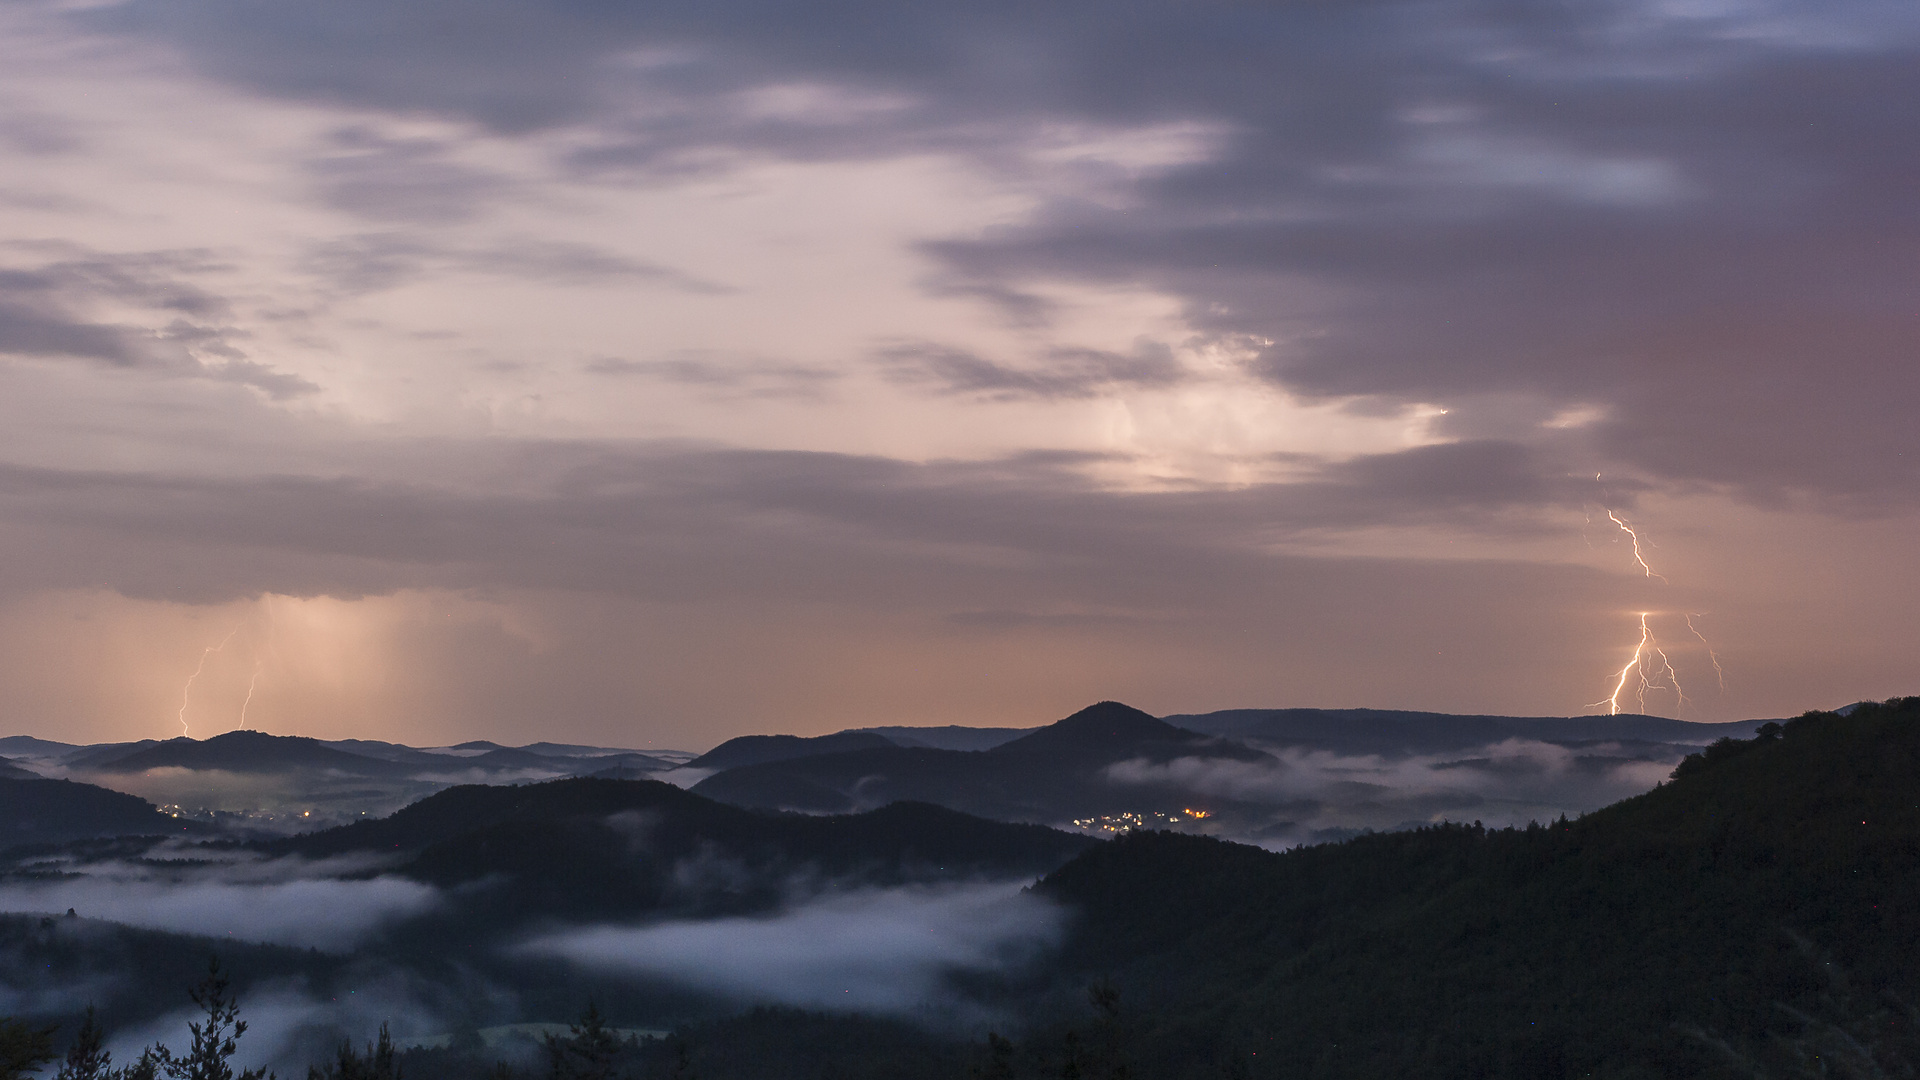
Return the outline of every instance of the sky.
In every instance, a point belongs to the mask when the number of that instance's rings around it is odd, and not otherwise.
[[[1707,721],[1784,715],[1917,691],[1920,412],[1919,7],[1884,1],[959,3],[522,0],[294,5],[253,0],[6,0],[0,22],[0,727],[76,743],[253,730],[435,744],[478,738],[700,749],[737,734],[903,724],[1036,725],[1107,698],[1161,713],[1310,705],[1562,716],[1634,710]]]

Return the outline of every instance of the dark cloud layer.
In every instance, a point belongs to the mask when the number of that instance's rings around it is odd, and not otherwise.
[[[476,587],[505,584],[683,598],[725,595],[908,595],[1021,578],[1071,592],[1122,579],[1139,596],[1189,589],[1215,593],[1269,562],[1269,545],[1367,525],[1448,525],[1527,536],[1544,527],[1541,513],[1575,510],[1596,493],[1592,484],[1537,471],[1552,465],[1514,444],[1459,444],[1356,459],[1322,469],[1316,479],[1232,491],[1110,492],[1082,478],[1077,468],[1096,460],[1080,455],[1034,455],[992,462],[910,464],[887,459],[815,453],[549,443],[524,447],[460,488],[287,476],[232,479],[0,467],[0,497],[17,543],[41,553],[20,561],[18,586],[101,583],[135,594],[214,601],[276,588],[335,593],[377,592],[412,584]]]
[[[612,643],[619,618],[660,618],[658,643],[737,659],[767,640],[800,672],[758,700],[801,700],[820,671],[904,687],[924,657],[965,653],[969,680],[1010,665],[1123,682],[1150,656],[1197,688],[1270,665],[1258,692],[1348,704],[1593,700],[1581,687],[1623,664],[1639,610],[1757,624],[1746,656],[1808,657],[1754,697],[1804,702],[1778,685],[1872,652],[1876,680],[1910,670],[1883,648],[1907,625],[1879,599],[1904,572],[1884,523],[1834,520],[1911,509],[1919,492],[1920,221],[1911,211],[1920,20],[1904,5],[1756,0],[1718,5],[1401,0],[1342,3],[771,5],[754,1],[288,5],[255,0],[131,0],[33,15],[119,38],[157,84],[193,67],[192,95],[320,105],[209,167],[206,200],[269,198],[286,217],[203,218],[186,191],[169,222],[112,252],[95,215],[75,243],[0,249],[0,360],[47,400],[44,436],[0,466],[0,591],[94,588],[202,605],[247,596],[532,590]],[[1583,512],[1606,505],[1644,525],[1669,587],[1572,534]],[[83,109],[49,133],[26,97],[1,137],[25,163],[80,157]],[[1876,614],[1823,651],[1803,649],[1807,606]],[[763,449],[640,441],[675,431]],[[602,673],[630,669],[626,646],[607,645]],[[286,223],[257,237],[234,221]]]
[[[1129,355],[1102,350],[1053,348],[1035,365],[1014,365],[996,361],[967,351],[922,343],[895,345],[882,350],[879,356],[893,378],[903,383],[928,385],[943,393],[975,396],[989,400],[1081,398],[1120,388],[1165,386],[1181,381],[1185,374],[1166,345],[1142,340]]]
[[[1694,12],[1648,3],[1483,3],[979,5],[527,4],[290,7],[247,0],[138,0],[81,17],[176,43],[210,72],[268,94],[462,118],[508,133],[573,124],[594,132],[574,148],[579,167],[674,171],[717,150],[800,157],[889,155],[937,145],[1005,164],[1033,123],[1207,123],[1227,134],[1213,159],[1135,177],[1115,206],[1061,202],[1021,227],[927,246],[946,265],[939,288],[1021,301],[1020,318],[1046,317],[1023,285],[1037,276],[1138,283],[1175,292],[1207,333],[1269,341],[1260,369],[1296,392],[1449,404],[1469,427],[1482,394],[1524,394],[1593,416],[1589,448],[1606,467],[1770,498],[1813,494],[1864,510],[1920,496],[1916,435],[1920,223],[1910,210],[1920,144],[1906,104],[1920,94],[1920,27],[1909,8],[1882,4],[1750,3]],[[363,146],[325,166],[330,199],[380,217],[458,212],[469,179],[447,173],[424,202],[411,193],[438,168],[418,145]],[[938,392],[1059,396],[1141,377],[1105,360],[1070,358],[1065,375],[1024,373],[964,352],[919,350],[913,368]],[[751,93],[795,84],[834,88],[842,97],[787,112],[752,105]]]
[[[307,381],[250,359],[241,346],[245,335],[233,330],[229,301],[197,283],[195,279],[224,268],[210,252],[193,250],[113,253],[99,252],[64,244],[20,244],[10,253],[27,266],[0,269],[0,357],[84,361],[178,377],[202,378],[251,386],[275,400],[298,397],[318,389]],[[104,305],[132,314],[125,321],[97,314]]]

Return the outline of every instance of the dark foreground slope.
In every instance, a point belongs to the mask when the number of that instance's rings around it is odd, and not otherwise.
[[[1084,913],[1062,965],[1085,976],[1111,972],[1133,998],[1143,1075],[1356,1077],[1784,1075],[1795,1054],[1838,1076],[1850,1041],[1880,1056],[1889,1076],[1911,1048],[1913,1014],[1904,1006],[1920,988],[1920,698],[1838,714],[1810,714],[1744,742],[1724,741],[1685,761],[1670,784],[1569,823],[1500,832],[1453,825],[1277,854],[1190,836],[1139,833],[1082,855],[1039,886]]]

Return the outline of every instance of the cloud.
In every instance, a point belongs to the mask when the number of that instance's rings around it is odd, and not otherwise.
[[[307,164],[326,204],[372,220],[432,224],[451,224],[474,218],[482,205],[507,193],[508,182],[497,174],[454,160],[453,147],[424,138],[394,139],[364,128],[347,128],[332,134],[330,152],[314,158]]]
[[[451,243],[417,231],[392,231],[357,234],[313,244],[302,265],[325,278],[336,288],[351,294],[380,292],[439,275],[474,274],[559,285],[614,281],[651,284],[677,291],[705,295],[725,294],[729,288],[666,267],[636,259],[590,244],[516,236],[489,243]]]
[[[825,368],[752,359],[729,359],[698,351],[660,359],[634,361],[616,357],[603,357],[586,363],[585,371],[598,376],[652,380],[705,391],[719,398],[808,400],[821,398],[844,377],[841,373]]]
[[[1446,405],[1468,430],[1492,397],[1532,396],[1548,415],[1585,407],[1600,417],[1578,437],[1544,428],[1533,439],[1660,482],[1717,485],[1757,500],[1809,497],[1853,510],[1912,506],[1920,496],[1920,438],[1905,421],[1920,404],[1910,258],[1920,233],[1907,204],[1920,147],[1900,103],[1920,92],[1920,25],[1909,11],[1879,2],[1726,4],[1706,11],[1633,0],[1546,8],[1450,2],[1190,11],[1170,5],[1007,7],[854,4],[801,16],[755,0],[559,9],[518,0],[461,8],[346,3],[299,10],[241,0],[135,0],[71,15],[84,26],[170,43],[208,74],[255,93],[405,116],[426,114],[526,138],[559,131],[574,167],[673,176],[767,161],[904,157],[935,150],[1014,175],[1060,125],[1144,130],[1186,125],[1221,133],[1202,150],[1035,194],[1030,215],[969,235],[930,238],[920,249],[942,263],[929,278],[1041,317],[1034,286],[1063,280],[1149,288],[1180,299],[1194,334],[1265,341],[1261,372],[1296,394]],[[321,175],[335,203],[388,219],[451,220],[494,189],[442,144],[347,133]],[[912,347],[896,359],[903,375],[947,394],[1068,399],[1106,387],[1165,385],[1172,372],[1149,358],[1092,350],[1009,364],[972,345]]]
[[[1540,510],[1575,511],[1596,487],[1541,473],[1552,466],[1521,447],[1469,444],[1369,457],[1326,467],[1314,479],[1230,491],[1111,492],[1078,473],[1084,458],[1015,457],[997,461],[911,463],[850,455],[579,443],[522,446],[505,460],[489,491],[297,476],[221,479],[0,466],[0,502],[18,519],[70,531],[74,540],[111,549],[136,544],[150,552],[171,545],[251,553],[192,585],[172,566],[164,583],[146,576],[146,558],[96,559],[86,573],[97,581],[101,566],[121,566],[113,586],[135,594],[159,587],[225,598],[275,586],[258,568],[277,565],[319,578],[311,588],[329,591],[385,591],[401,584],[506,584],[698,595],[705,589],[802,589],[821,562],[863,566],[876,587],[896,570],[944,566],[960,577],[974,577],[995,562],[1032,568],[1129,567],[1226,560],[1250,568],[1270,562],[1273,539],[1377,525],[1447,523],[1523,536],[1541,528]]]
[[[1059,940],[1064,913],[1012,884],[973,884],[849,892],[816,897],[768,918],[675,922],[639,927],[598,926],[560,931],[529,940],[521,949],[532,955],[556,956],[598,972],[669,980],[735,1000],[788,1004],[803,1008],[913,1015],[951,1002],[946,976],[960,972],[1006,972],[1016,969]]]
[[[249,386],[278,401],[316,392],[317,385],[249,358],[241,346],[246,335],[229,324],[232,312],[228,301],[195,281],[231,269],[209,251],[191,250],[104,253],[65,244],[10,244],[13,251],[30,255],[58,255],[27,267],[0,268],[0,356],[94,361],[114,368],[137,369],[177,378],[196,378]]]
[[[83,916],[159,930],[332,950],[351,948],[392,922],[426,913],[438,903],[437,893],[429,887],[389,875],[347,880],[331,876],[343,867],[276,860],[262,864],[208,867],[174,873],[132,864],[74,864],[62,867],[68,874],[52,881],[19,880],[0,882],[0,910],[19,912],[59,912],[71,908]]]
[[[928,385],[942,394],[979,396],[991,400],[1078,398],[1117,388],[1166,386],[1180,381],[1187,375],[1167,345],[1142,339],[1129,355],[1086,348],[1050,348],[1037,367],[1012,367],[962,350],[921,343],[890,346],[878,354],[891,378],[903,383]]]
[[[955,700],[959,679],[906,689],[940,647],[1088,646],[1060,670],[1128,685],[1145,660],[1195,672],[1231,640],[1258,701],[1578,710],[1615,644],[1578,628],[1658,603],[1765,629],[1745,652],[1757,713],[1899,691],[1909,619],[1890,609],[1823,629],[1873,640],[1807,651],[1808,605],[1878,604],[1905,571],[1894,545],[1841,551],[1834,515],[1901,511],[1920,491],[1912,200],[1915,18],[1885,3],[1486,5],[1471,2],[1242,6],[855,4],[800,13],[764,3],[276,5],[249,0],[136,0],[19,7],[5,106],[29,187],[86,204],[17,203],[15,235],[120,236],[127,251],[10,246],[0,287],[0,377],[18,448],[0,487],[0,591],[85,587],[196,604],[249,596],[541,589],[551,611],[600,596],[680,605],[661,624],[731,619],[681,671],[739,670],[742,635],[778,623],[814,672],[928,632],[858,699],[871,715]],[[1675,561],[1730,555],[1661,598],[1580,566],[1579,509],[1595,500],[1651,503]],[[968,658],[977,711],[1043,720],[1063,697],[997,682],[1016,657]],[[1158,705],[1233,704],[1219,662]],[[713,708],[731,724],[781,724],[809,673],[755,712]],[[634,715],[638,679],[619,698],[567,698],[579,716]],[[1463,635],[1507,677],[1469,680],[1448,649]],[[1405,647],[1359,677],[1369,619]],[[601,672],[548,673],[553,688],[626,679],[610,645]],[[157,693],[106,715],[165,719]],[[1847,582],[1804,586],[1829,552]],[[1829,512],[1760,520],[1755,504]]]
[[[1906,358],[1915,349],[1905,185],[1920,154],[1898,102],[1913,97],[1920,26],[1887,4],[1749,4],[1688,13],[1634,1],[1523,10],[1464,3],[1174,13],[1169,7],[1009,9],[852,6],[800,20],[756,2],[565,10],[508,0],[451,15],[434,3],[397,11],[356,3],[295,11],[236,0],[191,4],[138,0],[74,15],[88,26],[172,42],[207,72],[256,92],[409,116],[427,112],[514,134],[568,128],[568,152],[581,168],[705,169],[754,160],[908,155],[931,148],[1010,168],[1009,145],[1045,146],[1049,126],[1201,126],[1221,134],[1203,152],[1101,177],[1100,185],[1041,200],[1032,216],[981,235],[930,240],[922,249],[943,263],[932,279],[1041,317],[1033,285],[1057,279],[1150,285],[1183,299],[1195,332],[1265,340],[1264,375],[1298,393],[1451,405],[1456,426],[1471,428],[1492,396],[1532,395],[1547,413],[1590,407],[1602,418],[1578,438],[1536,429],[1535,441],[1575,447],[1613,471],[1727,486],[1758,499],[1805,493],[1862,506],[1920,498],[1920,448],[1903,422],[1920,401]],[[336,204],[391,220],[452,221],[500,190],[447,143],[342,129],[317,175]],[[896,345],[883,356],[900,377],[950,395],[1058,399],[1174,381],[1178,371],[1153,356],[1072,349],[1013,365],[968,345]],[[103,352],[112,334],[19,319],[21,335]]]

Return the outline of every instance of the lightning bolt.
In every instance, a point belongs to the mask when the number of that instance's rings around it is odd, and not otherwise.
[[[1652,612],[1639,612],[1639,625],[1641,635],[1627,664],[1612,676],[1613,690],[1609,697],[1593,703],[1589,707],[1607,706],[1610,714],[1619,714],[1623,695],[1637,675],[1634,693],[1638,708],[1644,713],[1646,693],[1650,690],[1671,690],[1676,696],[1676,714],[1684,711],[1687,701],[1676,667],[1652,630]],[[1628,522],[1608,507],[1602,506],[1607,518],[1630,539],[1634,563],[1645,577],[1670,585],[1669,579],[1653,570],[1645,556],[1640,535]],[[1721,691],[1725,691],[1724,671],[1710,642],[1692,621],[1694,614],[1686,613],[1685,620],[1688,630],[1706,649]]]
[[[264,667],[266,656],[257,654],[256,663],[250,678],[246,694],[239,714],[238,729],[245,729],[248,708],[255,693],[258,679]],[[267,614],[268,624],[266,647],[268,653],[272,652],[275,626],[270,595],[263,595],[262,600]]]
[[[1634,560],[1646,577],[1658,579],[1664,583],[1669,583],[1667,578],[1653,571],[1643,555],[1640,538],[1635,530],[1624,520],[1619,517],[1609,508],[1602,508],[1606,510],[1608,518],[1623,532],[1630,538]]]
[[[246,718],[247,711],[256,688],[258,677],[263,666],[264,661],[256,661],[256,665],[250,678],[246,694],[240,712],[237,730],[245,730]]]
[[[1642,634],[1628,663],[1617,673],[1615,685],[1612,693],[1609,697],[1590,704],[1589,707],[1608,706],[1610,715],[1617,715],[1619,711],[1619,700],[1626,687],[1628,679],[1633,672],[1641,666],[1647,647],[1651,639],[1651,634],[1647,621],[1648,613],[1640,613],[1640,623]],[[1644,672],[1642,678],[1644,683]]]
[[[1710,660],[1715,672],[1719,687],[1724,693],[1725,689],[1724,672],[1716,652],[1706,637],[1694,626],[1692,619],[1698,615],[1702,615],[1706,613],[1688,613],[1685,618],[1686,624],[1689,630],[1707,649]]]
[[[1650,690],[1671,689],[1676,695],[1677,705],[1684,706],[1686,698],[1674,666],[1653,632],[1649,620],[1652,612],[1640,612],[1639,617],[1640,638],[1629,661],[1614,676],[1614,688],[1609,697],[1593,703],[1589,707],[1608,706],[1610,715],[1619,715],[1621,698],[1626,691],[1629,681],[1638,673],[1638,682],[1634,690],[1637,707],[1644,713],[1646,693]],[[1660,682],[1664,676],[1665,686]]]
[[[178,719],[182,727],[182,737],[187,737],[189,733],[186,714],[190,700],[191,687],[203,672],[207,661],[211,655],[221,651],[240,631],[238,626],[216,645],[208,646],[204,651],[194,671],[188,678],[183,688],[182,704],[179,710]]]

